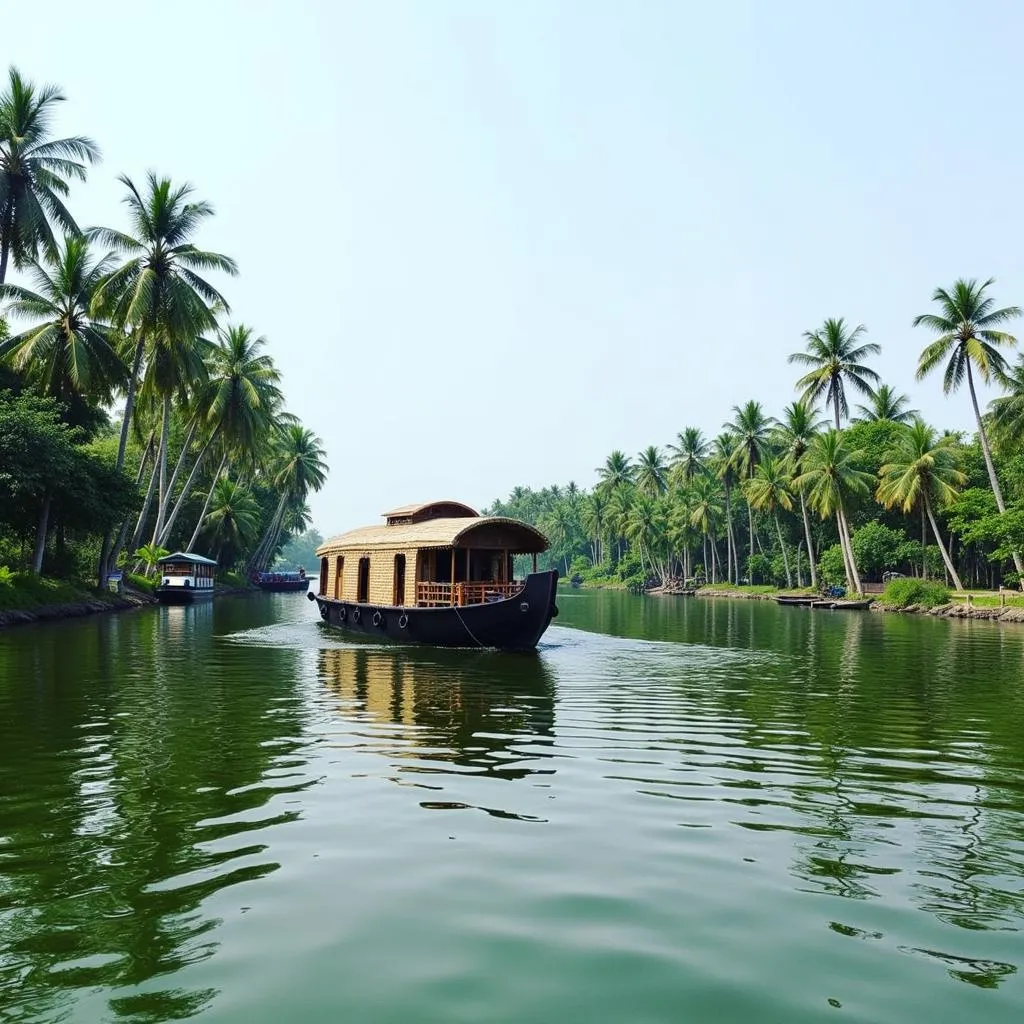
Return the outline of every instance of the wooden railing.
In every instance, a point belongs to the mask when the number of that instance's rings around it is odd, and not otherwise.
[[[416,604],[421,607],[461,606],[486,603],[511,597],[521,591],[524,585],[522,581],[508,582],[458,582],[453,585],[449,583],[421,582],[416,583]]]

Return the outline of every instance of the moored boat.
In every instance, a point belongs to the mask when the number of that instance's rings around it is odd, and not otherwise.
[[[261,572],[255,575],[252,581],[259,589],[272,592],[304,592],[308,590],[309,581],[304,569],[294,572],[281,572],[273,571]]]
[[[874,602],[873,598],[865,599],[833,599],[815,600],[811,606],[814,609],[845,610],[864,610],[869,609]]]
[[[206,557],[184,552],[176,552],[161,559],[157,564],[160,581],[155,591],[157,599],[163,604],[184,604],[212,598],[214,594],[214,578],[218,562]]]
[[[549,547],[546,538],[533,527],[511,518],[482,516],[470,507],[451,500],[402,507],[385,514],[385,524],[357,529],[328,540],[316,551],[320,561],[319,593],[307,595],[317,602],[322,619],[331,626],[376,639],[444,647],[477,647],[519,651],[533,650],[556,613],[557,570],[537,571],[537,555]],[[534,569],[521,580],[514,579],[514,555],[532,555]]]
[[[820,599],[813,595],[776,595],[775,600],[779,605],[798,606],[809,606]]]

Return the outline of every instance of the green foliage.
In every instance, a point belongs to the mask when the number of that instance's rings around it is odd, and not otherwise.
[[[28,610],[47,605],[78,602],[89,599],[95,599],[97,595],[91,594],[66,581],[37,576],[26,572],[12,573],[7,569],[0,579],[0,610]]]
[[[846,583],[846,572],[842,549],[839,544],[834,544],[819,553],[818,562],[819,579],[825,586],[840,586]]]
[[[158,585],[157,581],[152,580],[143,575],[129,572],[125,576],[126,581],[134,588],[149,594],[154,594]]]
[[[903,578],[890,581],[880,600],[885,604],[901,608],[915,607],[932,608],[948,604],[951,596],[948,588],[941,583],[911,578]]]
[[[859,568],[866,579],[880,580],[885,571],[895,569],[904,563],[904,548],[907,542],[907,537],[903,532],[889,528],[878,522],[871,521],[852,533],[852,548]]]
[[[169,550],[157,545],[148,544],[139,548],[135,553],[135,557],[146,564],[146,576],[151,575],[154,567],[160,560],[170,554]]]
[[[293,537],[289,538],[282,549],[279,558],[279,562],[288,565],[303,567],[312,572],[318,572],[318,561],[315,553],[317,548],[323,543],[323,536],[315,529],[308,529]]]

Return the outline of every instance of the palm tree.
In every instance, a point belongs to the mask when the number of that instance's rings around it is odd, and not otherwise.
[[[569,554],[575,545],[576,537],[576,522],[572,507],[567,500],[557,500],[547,514],[542,519],[539,525],[542,531],[548,538],[551,543],[553,551],[561,552],[566,577],[569,572]]]
[[[260,511],[259,505],[247,488],[236,482],[224,478],[215,482],[210,510],[205,518],[205,528],[210,538],[211,546],[219,562],[225,547],[236,553],[246,549],[255,539],[259,529]]]
[[[1000,375],[1001,383],[1007,389],[1008,394],[995,398],[990,404],[993,432],[998,443],[1009,445],[1017,445],[1024,441],[1024,355],[1020,355],[1016,364]]]
[[[939,437],[934,429],[918,418],[903,431],[889,463],[881,467],[877,498],[888,509],[898,504],[906,513],[918,505],[922,507],[940,550],[944,562],[957,590],[962,592],[963,586],[944,543],[935,518],[934,508],[945,506],[954,500],[959,490],[967,481],[967,477],[957,466],[957,457],[948,438]]]
[[[0,299],[8,299],[7,313],[15,318],[33,322],[26,330],[0,343],[0,360],[6,360],[37,383],[40,390],[68,408],[70,421],[79,423],[88,418],[90,407],[108,403],[125,376],[125,368],[116,351],[117,335],[107,323],[90,315],[90,309],[97,287],[110,266],[108,257],[93,259],[85,237],[68,237],[61,248],[47,251],[44,259],[27,262],[34,289],[11,284],[0,285]]]
[[[656,446],[651,445],[638,454],[635,480],[637,487],[641,492],[649,497],[657,497],[664,493],[667,488],[666,473],[666,467],[661,450]]]
[[[147,188],[144,195],[126,175],[117,179],[128,189],[123,201],[127,208],[133,235],[105,228],[92,228],[89,234],[128,256],[127,261],[104,280],[96,295],[96,306],[106,311],[114,324],[132,331],[132,352],[116,467],[121,470],[144,357],[148,348],[152,363],[160,350],[169,358],[175,350],[215,326],[214,306],[228,312],[228,302],[198,272],[216,268],[234,276],[237,272],[236,264],[226,256],[198,249],[191,240],[201,223],[214,214],[209,203],[189,200],[193,188],[188,184],[174,188],[169,178],[159,178],[151,172],[147,176]],[[102,583],[107,566],[109,537],[104,539],[99,575]],[[127,528],[126,524],[109,560],[115,560]],[[163,445],[162,479],[166,468],[166,445]]]
[[[858,593],[863,592],[855,561],[846,513],[846,503],[851,496],[866,493],[876,480],[871,474],[857,469],[854,462],[861,457],[861,452],[850,452],[845,446],[842,434],[839,430],[830,430],[813,438],[803,459],[803,472],[793,482],[798,489],[806,490],[808,503],[824,519],[835,515],[846,571],[848,587]]]
[[[677,444],[668,444],[668,449],[672,454],[670,465],[675,476],[685,485],[689,485],[698,474],[705,471],[709,448],[707,441],[698,427],[687,427],[677,435]]]
[[[727,550],[727,581],[739,583],[738,555],[737,546],[733,527],[731,499],[732,490],[738,482],[733,457],[736,447],[736,436],[729,432],[723,432],[716,437],[712,443],[711,463],[716,476],[722,483],[724,488]]]
[[[592,493],[584,496],[581,503],[580,514],[582,526],[587,532],[591,540],[594,562],[596,566],[604,563],[603,543],[608,529],[608,516],[609,502],[607,496],[600,490],[596,490]]]
[[[889,385],[884,383],[879,385],[877,389],[871,397],[868,405],[858,405],[857,409],[861,414],[863,419],[868,422],[885,421],[904,424],[908,423],[919,415],[917,410],[909,408],[910,399],[906,394],[900,393]]]
[[[625,484],[632,483],[634,477],[635,469],[627,456],[620,450],[614,450],[607,458],[604,465],[596,470],[599,480],[599,486],[607,491],[612,491]]]
[[[689,492],[690,500],[686,508],[690,525],[701,530],[704,540],[704,559],[706,568],[709,562],[708,551],[710,545],[710,572],[711,582],[717,582],[716,566],[717,562],[715,536],[718,524],[723,513],[722,493],[718,481],[712,477],[703,475],[695,480]]]
[[[96,163],[101,153],[92,139],[81,136],[53,140],[50,136],[55,107],[66,99],[56,86],[48,85],[38,89],[12,66],[9,70],[7,88],[0,96],[0,285],[5,282],[10,256],[19,267],[36,258],[40,249],[55,252],[58,247],[49,222],[54,220],[68,236],[81,233],[62,201],[69,193],[69,179],[86,180],[86,164]]]
[[[811,442],[824,426],[824,422],[819,419],[817,407],[798,399],[785,408],[778,432],[780,446],[784,454],[785,466],[792,482],[802,474],[804,457]],[[804,489],[797,487],[796,491],[800,500],[801,513],[810,566],[811,586],[817,590],[818,583],[816,559]]]
[[[769,438],[769,432],[774,422],[772,418],[765,415],[761,403],[749,400],[744,406],[733,406],[734,420],[725,424],[726,430],[735,435],[736,444],[731,456],[731,460],[738,473],[740,480],[749,480],[766,452]],[[752,509],[748,501],[749,557],[753,557],[755,540]]]
[[[281,429],[277,440],[272,477],[274,486],[282,493],[277,508],[248,565],[249,573],[263,569],[270,562],[280,538],[286,507],[289,503],[304,502],[310,490],[318,491],[325,481],[327,470],[321,441],[314,433],[298,424],[291,424]]]
[[[181,510],[191,491],[206,455],[215,441],[222,439],[225,445],[224,466],[229,452],[254,453],[268,436],[283,399],[279,386],[280,375],[270,356],[262,352],[267,344],[266,338],[255,336],[253,329],[245,325],[231,325],[218,329],[216,338],[208,348],[209,375],[197,396],[197,411],[193,426],[198,425],[200,417],[206,437],[171,514],[167,518],[160,539],[162,544],[168,540]],[[171,490],[181,464],[180,460],[171,483]],[[184,459],[189,446],[187,442],[181,455]]]
[[[824,397],[826,406],[831,404],[834,409],[836,430],[841,429],[841,417],[848,415],[846,384],[852,385],[855,389],[868,396],[873,394],[872,384],[879,381],[879,375],[862,361],[867,357],[879,354],[882,348],[876,343],[860,343],[860,338],[866,329],[862,324],[850,330],[843,318],[835,319],[830,318],[817,330],[804,332],[803,337],[808,341],[806,351],[789,355],[789,362],[809,367],[809,372],[797,381],[796,387],[803,390],[802,399],[812,405]]]
[[[792,588],[792,577],[778,514],[778,509],[791,510],[793,504],[786,474],[780,461],[768,455],[757,467],[755,474],[747,480],[743,485],[748,504],[757,509],[771,514],[775,522],[779,544],[782,552],[788,588]]]
[[[608,509],[608,521],[609,527],[614,533],[614,537],[617,546],[621,549],[621,541],[626,535],[626,525],[635,495],[635,489],[631,483],[625,483],[618,486],[609,492]]]
[[[991,278],[979,285],[977,281],[958,279],[950,290],[936,288],[932,299],[939,304],[940,314],[923,314],[914,318],[913,325],[927,327],[939,335],[920,354],[916,376],[920,380],[945,362],[943,389],[946,395],[956,391],[966,378],[990,482],[999,512],[1005,512],[1005,504],[992,459],[990,446],[978,403],[974,380],[974,370],[986,384],[995,376],[998,380],[1007,374],[1007,365],[1000,348],[1016,345],[1016,338],[997,328],[1022,315],[1017,306],[995,308],[995,300],[984,292],[995,280]],[[1024,573],[1024,565],[1019,552],[1013,552],[1013,559],[1018,573]]]

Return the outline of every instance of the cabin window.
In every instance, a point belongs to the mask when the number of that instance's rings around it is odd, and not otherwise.
[[[343,594],[344,556],[337,556],[336,559],[334,585],[334,598],[341,601]]]
[[[357,595],[356,599],[357,603],[368,603],[370,558],[365,556],[359,559]]]
[[[322,594],[326,594],[327,590],[328,572],[328,560],[326,557],[322,557],[320,563],[320,579],[319,592]]]
[[[393,605],[402,607],[405,603],[405,584],[406,558],[405,554],[400,553],[395,555],[394,560],[394,584]]]

